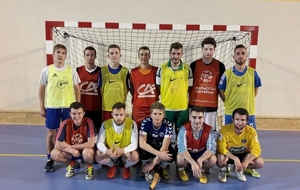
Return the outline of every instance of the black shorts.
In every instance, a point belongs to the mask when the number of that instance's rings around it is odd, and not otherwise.
[[[244,152],[246,153],[236,154],[232,154],[235,156],[239,158],[239,159],[241,163],[248,154],[250,153],[248,152]],[[234,160],[230,159],[229,159],[227,163],[228,164],[234,164]]]
[[[101,127],[102,123],[102,111],[85,111],[85,117],[87,117],[91,119],[93,121],[95,128],[99,128],[98,129]]]

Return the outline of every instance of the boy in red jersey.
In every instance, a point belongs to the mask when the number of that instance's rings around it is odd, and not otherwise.
[[[191,164],[191,168],[194,176],[198,178],[200,183],[207,184],[208,180],[206,176],[205,170],[212,168],[215,166],[217,160],[215,155],[216,151],[216,142],[214,133],[210,126],[204,123],[204,108],[197,106],[193,106],[189,117],[190,121],[184,124],[180,129],[178,136],[178,147],[177,162],[179,178],[184,181],[188,181],[189,179],[186,173],[184,168],[188,163]]]
[[[51,153],[52,159],[57,162],[68,164],[66,171],[66,177],[72,177],[74,174],[74,169],[79,167],[79,166],[75,159],[83,159],[86,164],[86,174],[85,179],[89,180],[93,179],[93,166],[95,150],[94,147],[96,140],[96,136],[94,126],[92,120],[84,116],[84,112],[82,104],[78,102],[73,102],[70,106],[70,116],[72,117],[62,122],[62,123],[57,134],[55,146]]]
[[[101,121],[102,113],[102,98],[101,94],[100,89],[98,86],[99,82],[101,79],[101,68],[95,64],[96,55],[96,51],[94,47],[90,46],[87,46],[84,51],[85,65],[78,67],[77,70],[79,76],[81,81],[80,86],[79,84],[81,95],[81,103],[84,105],[85,109],[85,116],[93,120],[96,131],[96,133],[98,133],[101,126],[102,120]]]
[[[190,66],[194,77],[193,86],[189,93],[189,107],[195,106],[199,106],[204,107],[205,110],[204,117],[205,115],[204,122],[209,125],[216,131],[216,121],[218,105],[218,93],[219,95],[218,85],[221,77],[225,71],[225,65],[220,61],[212,57],[215,51],[215,49],[217,44],[213,37],[208,37],[203,40],[201,44],[202,48],[202,58],[192,62]]]
[[[159,91],[155,84],[156,74],[158,67],[153,66],[149,64],[149,60],[151,56],[149,47],[145,46],[141,46],[138,51],[138,57],[140,61],[140,66],[132,69],[130,75],[130,91],[132,95],[132,103],[133,107],[132,112],[132,117],[136,123],[139,131],[142,120],[150,115],[150,105],[154,102],[158,101]]]

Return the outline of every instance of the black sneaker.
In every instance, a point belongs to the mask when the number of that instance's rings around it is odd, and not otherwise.
[[[54,167],[54,161],[51,159],[49,159],[46,164],[44,168],[45,173],[46,172],[50,172],[53,171]]]

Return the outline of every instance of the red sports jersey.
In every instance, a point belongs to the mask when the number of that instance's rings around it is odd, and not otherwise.
[[[81,144],[82,144],[88,141],[88,137],[90,136],[91,137],[95,137],[95,133],[93,124],[92,120],[86,117],[83,117],[81,126],[77,129],[75,131],[73,120],[70,118],[66,120],[62,123],[57,135],[57,139],[59,137],[64,127],[65,127],[65,142],[70,145]],[[88,136],[87,131],[89,131],[89,136]],[[86,129],[89,128],[89,130]]]
[[[85,66],[80,66],[82,67],[77,68],[77,71],[81,81],[80,86],[81,98],[81,102],[84,106],[84,109],[88,111],[101,111],[102,109],[102,99],[100,90],[98,87],[98,83],[100,79],[101,69],[101,68],[97,66],[97,68],[91,73],[90,73],[86,70]]]
[[[220,78],[220,67],[219,60],[213,59],[212,63],[209,65],[205,65],[202,61],[202,59],[198,59],[200,60],[197,60],[193,74],[194,78],[193,86],[189,94],[189,105],[193,105],[207,107],[218,107],[218,89],[217,89]]]
[[[211,128],[210,126],[204,123],[203,124],[202,134],[200,138],[197,140],[193,137],[193,133],[192,129],[191,122],[188,122],[183,125],[184,126],[186,130],[187,140],[187,148],[189,152],[198,152],[203,150],[207,148],[206,147],[207,140],[209,136]]]
[[[158,91],[155,84],[156,77],[156,73],[158,68],[152,65],[151,72],[145,75],[143,74],[139,71],[140,67],[137,67],[131,70],[130,77],[130,81],[133,86],[134,92],[132,99],[133,108],[134,107],[136,107],[140,109],[149,109],[149,113],[150,111],[150,105],[154,102],[159,100],[158,95],[159,97]]]

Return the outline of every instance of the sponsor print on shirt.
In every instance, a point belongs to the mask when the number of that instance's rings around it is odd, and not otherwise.
[[[82,82],[80,85],[80,90],[81,94],[91,95],[95,95],[98,96],[97,87],[98,84],[94,82],[90,82],[86,81],[87,82]]]

